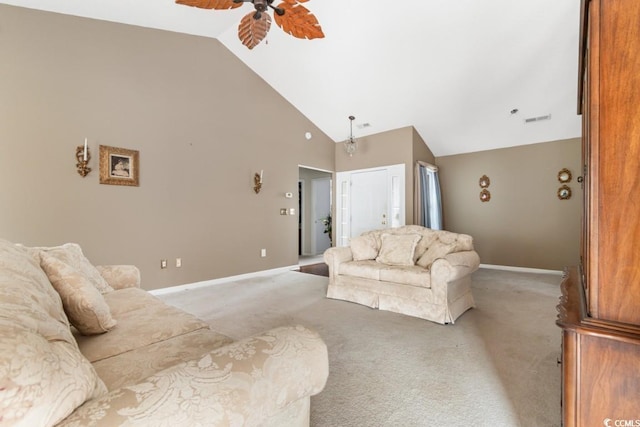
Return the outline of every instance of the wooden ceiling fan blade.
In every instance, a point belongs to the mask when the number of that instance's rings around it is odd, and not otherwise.
[[[246,46],[247,48],[252,49],[260,43],[266,36],[270,28],[271,22],[271,18],[269,14],[265,13],[261,13],[258,19],[255,18],[256,13],[252,11],[243,17],[238,27],[238,36],[242,44]]]
[[[295,37],[303,39],[307,39],[324,38],[324,34],[316,17],[306,8],[298,3],[302,0],[284,0],[278,7],[284,10],[285,13],[281,16],[277,14],[274,17],[276,24],[285,32]]]
[[[175,3],[183,5],[195,7],[205,9],[218,9],[216,10],[233,9],[242,6],[243,1],[237,3],[232,0],[175,0]]]

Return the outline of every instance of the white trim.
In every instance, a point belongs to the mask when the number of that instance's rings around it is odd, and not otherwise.
[[[198,282],[188,284],[178,285],[166,288],[156,289],[149,291],[152,295],[160,295],[195,289],[219,284],[234,281],[256,277],[268,276],[293,270],[299,269],[299,265],[290,265],[292,266],[283,267],[267,270],[258,271],[256,272],[221,278]]]
[[[316,171],[325,172],[331,174],[335,173],[334,172],[330,170],[323,169],[310,166],[303,165],[299,164],[298,167],[298,168],[302,168]]]
[[[552,274],[558,275],[562,275],[563,271],[532,268],[521,267],[509,266],[493,265],[489,264],[480,264],[480,268],[511,271],[518,272],[529,273]]]
[[[306,213],[305,206],[307,194],[306,193],[306,182],[304,178],[298,178],[299,192],[299,211],[298,213],[299,217],[301,230],[299,231],[301,234],[300,246],[301,244],[300,252],[301,256],[308,256],[313,255],[306,248],[306,235],[308,225],[305,217]]]

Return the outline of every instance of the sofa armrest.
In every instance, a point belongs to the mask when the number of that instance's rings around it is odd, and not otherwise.
[[[329,276],[332,277],[338,273],[338,268],[341,263],[346,262],[353,260],[353,256],[350,247],[331,247],[324,252],[323,256],[324,262],[328,265],[329,269]]]
[[[141,280],[140,271],[135,265],[108,265],[106,266],[96,266],[96,268],[109,285],[115,290],[136,287],[140,287]]]
[[[300,326],[276,328],[260,335],[241,340],[214,350],[197,360],[180,364],[151,376],[142,383],[117,389],[100,398],[86,402],[58,425],[63,426],[78,426],[165,425],[170,426],[193,425],[226,426],[230,425],[259,426],[269,417],[279,412],[295,401],[318,393],[324,388],[328,375],[328,360],[327,347],[317,334]]]

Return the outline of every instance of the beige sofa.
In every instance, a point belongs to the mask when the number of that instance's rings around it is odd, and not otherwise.
[[[310,397],[322,391],[328,376],[328,359],[326,346],[317,334],[302,327],[282,327],[236,342],[210,329],[208,325],[190,314],[168,305],[141,289],[139,270],[132,266],[94,267],[86,259],[78,245],[68,244],[53,248],[25,248],[0,239],[0,426],[150,426],[309,426]]]
[[[480,260],[473,248],[473,239],[467,235],[410,225],[397,228],[370,231],[352,239],[349,247],[333,247],[324,252],[324,259],[329,268],[329,281],[327,297],[354,302],[371,307],[418,317],[442,324],[453,323],[464,312],[475,305],[471,289],[471,273],[478,269]]]

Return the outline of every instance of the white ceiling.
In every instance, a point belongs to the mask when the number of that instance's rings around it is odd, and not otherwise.
[[[217,38],[326,134],[338,143],[349,135],[349,115],[355,115],[354,136],[358,137],[413,125],[436,156],[440,156],[578,137],[581,133],[580,119],[576,112],[579,23],[580,0],[389,0],[311,0],[304,4],[318,19],[325,34],[325,39],[301,40],[287,35],[273,23],[266,42],[249,51],[237,39],[237,26],[242,16],[253,10],[249,2],[235,10],[204,10],[176,4],[170,0],[1,0],[1,3],[184,33]],[[551,120],[525,124],[524,119],[551,114]]]

